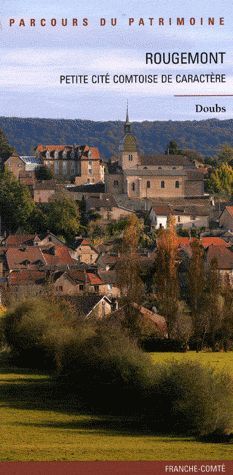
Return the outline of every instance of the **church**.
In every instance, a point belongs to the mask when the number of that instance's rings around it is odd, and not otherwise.
[[[138,147],[137,140],[131,129],[131,124],[129,120],[128,105],[124,127],[124,137],[120,144],[119,149],[118,158],[113,160],[106,165],[105,174],[105,180],[106,192],[117,195],[123,194],[133,199],[154,198],[198,198],[204,196],[204,184],[203,173],[199,170],[191,159],[183,155],[159,154],[148,156],[141,154]]]

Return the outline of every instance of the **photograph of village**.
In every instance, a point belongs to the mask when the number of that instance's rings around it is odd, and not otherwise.
[[[0,364],[1,436],[0,461],[93,460],[231,460],[233,433],[233,385],[232,381],[233,339],[233,146],[223,140],[214,153],[206,155],[191,147],[182,148],[175,136],[167,136],[164,152],[145,154],[135,131],[137,124],[131,123],[127,104],[124,120],[118,124],[120,140],[111,157],[105,157],[93,139],[90,143],[61,143],[35,143],[30,155],[21,154],[12,144],[4,127],[0,130],[0,249],[1,343]],[[14,120],[9,118],[11,129],[15,135]]]

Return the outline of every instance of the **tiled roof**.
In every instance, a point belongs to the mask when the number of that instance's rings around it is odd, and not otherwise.
[[[233,206],[226,206],[226,208],[225,208],[233,219]]]
[[[210,236],[212,237],[204,237],[200,238],[200,243],[204,248],[208,248],[210,246],[214,246],[229,247],[229,243],[228,243],[223,239],[219,237],[214,237]],[[197,240],[197,238],[183,237],[179,236],[177,237],[178,245],[183,246],[188,246],[193,242]]]
[[[100,198],[96,197],[91,197],[91,196],[86,198],[86,203],[87,209],[98,209],[103,208],[110,209],[113,207],[118,207],[117,203],[114,197],[110,194],[103,194]]]
[[[207,263],[210,264],[213,259],[216,259],[218,264],[218,269],[227,270],[233,270],[233,253],[230,249],[223,246],[210,245],[208,248],[207,253]]]
[[[21,247],[11,247],[7,250],[6,255],[7,265],[10,271],[11,270],[25,268],[37,268],[39,264],[46,265],[46,261],[42,252],[40,248],[35,246]]]
[[[12,271],[8,276],[8,281],[9,285],[30,285],[34,284],[35,285],[44,284],[46,279],[46,272],[42,270],[34,270],[22,269],[18,271]]]
[[[167,335],[167,326],[166,319],[162,316],[156,313],[156,314],[150,310],[142,306],[137,304],[138,303],[133,303],[132,306],[137,310],[138,310],[142,317],[146,318],[145,319],[149,320],[154,323],[159,330],[163,335]]]
[[[87,278],[88,282],[92,285],[103,285],[104,282],[103,282],[99,276],[93,273],[87,272]]]
[[[34,240],[39,241],[39,237],[35,234],[11,234],[6,238],[5,243],[5,245],[8,246],[15,246],[15,247],[19,246],[23,244],[27,245],[31,243],[32,243],[32,245]]]
[[[141,165],[156,166],[164,165],[165,166],[176,166],[193,167],[195,166],[192,160],[189,158],[182,155],[171,155],[160,154],[156,155],[146,156],[141,156]]]
[[[52,245],[52,246],[45,249],[43,249],[43,254],[46,264],[46,265],[53,266],[73,265],[74,261],[69,252],[69,249],[64,245]]]
[[[172,213],[171,208],[170,209],[169,205],[159,205],[161,206],[157,205],[159,206],[153,206],[153,209],[156,214],[156,215],[161,216],[167,216]]]

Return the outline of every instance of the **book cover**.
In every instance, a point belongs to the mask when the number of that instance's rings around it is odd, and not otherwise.
[[[233,225],[232,189],[233,137],[232,38],[233,6],[231,1],[151,0],[101,0],[57,0],[34,2],[27,0],[0,0],[1,69],[0,74],[0,145],[1,171],[0,209],[1,259],[0,268],[1,314],[8,319],[7,342],[3,341],[1,368],[2,441],[0,451],[0,473],[145,473],[232,473],[232,434],[230,424],[230,381],[219,376],[211,394],[212,375],[198,374],[198,366],[232,372],[232,242]],[[59,370],[64,378],[74,370],[63,354],[72,355],[69,331],[62,320],[64,335],[56,322],[53,337],[51,327],[44,333],[36,366],[29,367],[35,353],[27,353],[28,365],[21,357],[18,345],[17,361],[10,360],[15,336],[9,336],[11,306],[25,298],[42,299],[46,288],[46,303],[25,303],[35,317],[48,312],[63,314],[58,302],[67,297],[79,300],[78,312],[88,319],[91,315],[100,320],[109,315],[118,320],[134,318],[143,323],[143,332],[134,326],[133,337],[140,340],[143,356],[133,355],[135,343],[120,341],[121,347],[117,349],[118,332],[102,337],[95,328],[95,337],[103,351],[115,353],[111,363],[104,363],[91,346],[93,334],[88,334],[91,355],[77,377],[85,382],[74,391],[69,388],[70,381],[55,386]],[[149,366],[142,369],[145,353],[157,366],[172,360],[178,372],[171,371],[160,389],[151,380]],[[52,352],[57,368],[43,367],[40,350],[47,341],[45,362]],[[166,385],[174,388],[174,398],[189,385],[197,394],[187,391],[185,399],[173,399]],[[200,428],[202,410],[211,419],[209,431]],[[21,341],[24,353],[28,348],[29,329]],[[229,281],[225,286],[213,277],[222,273]],[[85,404],[78,402],[78,392],[86,394]],[[200,381],[203,376],[209,389],[205,392]],[[215,408],[216,423],[206,401]],[[195,250],[195,240],[199,240],[202,251]],[[112,350],[106,345],[107,338],[112,338]],[[109,374],[101,373],[100,367],[108,368]],[[205,271],[212,261],[218,264]],[[62,373],[62,364],[71,371]],[[171,266],[164,264],[169,254]],[[166,285],[162,277],[168,271]],[[191,368],[181,366],[192,361]],[[52,302],[48,310],[48,295]],[[119,351],[124,363],[119,363]],[[119,370],[121,364],[129,367]]]

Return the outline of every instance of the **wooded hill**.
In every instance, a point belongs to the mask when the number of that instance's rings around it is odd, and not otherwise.
[[[38,143],[49,144],[87,144],[98,147],[103,157],[108,158],[117,153],[118,149],[119,143],[123,136],[123,122],[119,121],[114,121],[98,122],[86,120],[73,120],[32,118],[0,117],[0,127],[7,137],[10,144],[15,147],[19,154],[28,154],[33,153],[33,149]],[[140,149],[146,154],[151,154],[159,152],[164,152],[169,141],[175,139],[180,149],[194,149],[206,156],[215,156],[220,145],[228,143],[233,146],[233,119],[227,120],[210,119],[202,121],[152,121],[136,122],[132,123],[132,130],[137,137]]]

